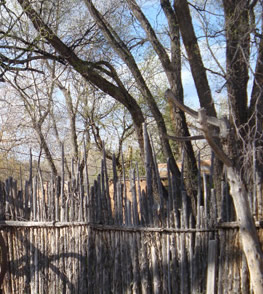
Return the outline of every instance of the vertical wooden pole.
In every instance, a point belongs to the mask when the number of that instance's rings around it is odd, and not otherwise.
[[[205,228],[207,228],[208,216],[208,200],[209,202],[208,197],[208,185],[207,181],[206,176],[207,175],[203,174],[203,187],[204,193],[203,191],[204,199],[204,222]]]
[[[60,220],[63,221],[65,220],[65,202],[64,204],[65,198],[64,192],[65,178],[65,167],[64,159],[65,161],[64,148],[64,144],[61,144],[61,159],[62,157],[61,166],[61,193],[60,191],[61,197],[61,211]]]
[[[136,161],[136,176],[137,188],[138,202],[138,206],[140,222],[141,225],[144,225],[145,223],[144,211],[143,202],[141,188],[140,178],[138,164]]]
[[[36,221],[37,219],[37,191],[38,187],[37,182],[37,177],[34,177],[33,180],[33,188],[34,186],[33,192],[33,196],[32,211],[32,220]]]
[[[32,173],[33,175],[32,168],[32,150],[30,147],[30,155],[29,170],[29,183],[32,184],[32,180],[33,176]]]
[[[122,167],[122,173],[123,185],[124,189],[123,187],[124,194],[123,192],[123,198],[124,204],[126,204],[127,198],[127,192],[126,177],[126,173],[123,154],[121,151]]]
[[[143,133],[144,131],[144,137],[145,159],[146,179],[146,183],[147,189],[146,193],[148,202],[148,207],[149,207],[148,211],[149,215],[149,225],[152,226],[153,224],[153,211],[154,205],[153,200],[152,173],[150,153],[150,148],[149,139],[147,131],[146,124],[144,124]]]
[[[217,241],[215,240],[211,240],[209,241],[208,250],[208,261],[207,274],[206,293],[209,294],[215,294],[216,284],[216,270],[217,252]]]
[[[131,171],[130,169],[130,188],[132,195],[132,207],[133,225],[136,226],[139,224],[138,206],[136,190],[135,176],[135,172],[133,168]]]
[[[109,219],[110,223],[108,224],[112,224],[113,222],[112,214],[111,199],[109,189],[109,181],[107,165],[106,155],[105,146],[103,142],[103,160],[104,164],[105,182],[106,191],[107,203],[108,207]]]
[[[156,248],[155,249],[156,244],[155,240],[154,240],[151,245],[151,251],[152,267],[153,285],[153,292],[154,294],[158,294],[161,293],[160,290],[161,285],[160,282],[160,276],[158,266],[158,258]]]
[[[152,138],[153,137],[149,136],[150,138],[151,146],[153,155],[154,167],[157,183],[158,190],[160,203],[160,207],[161,221],[164,226],[165,224],[165,217],[164,202],[164,198],[162,186],[160,175],[158,167],[157,158],[156,160],[156,155],[153,143]]]
[[[187,272],[188,264],[186,249],[186,233],[181,233],[180,236],[180,250],[181,254],[180,265],[180,286],[181,294],[188,293],[189,293],[188,284],[188,276]],[[188,227],[187,206],[186,192],[182,190],[182,200],[181,221],[181,228],[183,229],[187,229]]]
[[[113,193],[114,207],[114,222],[116,222],[116,215],[117,209],[116,211],[117,197],[117,184],[118,178],[117,173],[116,162],[116,158],[114,153],[112,159],[113,176],[113,186],[114,192],[113,190],[114,195]]]
[[[84,200],[85,206],[85,219],[89,224],[90,220],[90,188],[89,181],[88,164],[88,160],[87,156],[86,143],[84,139],[84,149],[83,153],[84,153],[85,175],[86,193],[85,200],[86,198],[86,203]]]
[[[201,203],[202,191],[201,174],[201,168],[200,151],[198,154],[198,186],[197,203],[197,222],[196,227],[199,228],[200,226],[200,211]]]

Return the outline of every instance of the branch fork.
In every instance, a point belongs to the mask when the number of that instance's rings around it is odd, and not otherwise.
[[[222,148],[218,145],[214,139],[214,134],[211,133],[211,125],[219,128],[220,131],[218,135],[222,138],[226,138],[229,133],[229,126],[228,122],[226,118],[220,119],[213,117],[207,116],[205,108],[200,108],[197,112],[185,105],[180,101],[176,97],[172,91],[169,88],[165,93],[165,97],[171,101],[174,105],[190,115],[200,124],[200,129],[203,133],[204,139],[206,139],[210,146],[221,161],[228,167],[232,167],[232,162],[230,158],[226,155]]]

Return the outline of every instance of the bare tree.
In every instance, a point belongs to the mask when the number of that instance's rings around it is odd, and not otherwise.
[[[102,60],[95,62],[83,59],[81,54],[78,56],[74,47],[68,45],[60,38],[54,32],[51,27],[47,25],[41,15],[41,11],[37,11],[38,8],[33,6],[29,1],[18,1],[23,9],[26,16],[30,18],[35,30],[39,33],[40,37],[45,39],[48,44],[52,46],[56,52],[55,56],[59,56],[60,62],[67,63],[77,71],[84,79],[115,99],[126,107],[131,115],[142,155],[144,154],[142,132],[142,125],[144,121],[144,116],[140,107],[134,98],[125,87],[113,65],[109,61]],[[166,137],[167,131],[163,117],[143,77],[140,72],[135,60],[129,50],[126,44],[122,42],[118,35],[113,33],[114,37],[110,37],[112,42],[110,44],[128,67],[131,72],[136,83],[148,105],[156,121],[160,135],[161,143],[165,157],[170,158],[172,172],[177,176],[177,185],[180,186],[180,172],[175,162],[168,138]],[[96,23],[100,29],[106,24],[105,20],[99,12],[95,8],[91,2],[86,2],[94,18],[97,14]],[[107,28],[113,32],[109,24]],[[107,39],[107,33],[103,32],[106,39]],[[121,42],[120,48],[117,42]],[[101,20],[100,25],[98,20]]]
[[[257,1],[223,1],[225,20],[226,54],[226,80],[230,114],[229,121],[217,119],[210,88],[208,84],[205,66],[203,64],[196,36],[194,30],[188,2],[180,0],[174,2],[174,8],[177,15],[179,25],[198,95],[201,107],[198,113],[195,112],[181,104],[171,90],[167,91],[167,96],[173,99],[182,110],[187,111],[199,121],[201,129],[207,141],[218,157],[224,164],[226,168],[231,192],[233,199],[236,212],[240,227],[240,236],[244,252],[246,256],[252,282],[254,293],[263,293],[263,263],[261,245],[259,241],[253,217],[249,208],[248,191],[250,178],[245,174],[240,172],[245,167],[251,170],[251,156],[249,165],[244,159],[247,155],[246,149],[250,149],[251,142],[257,146],[257,153],[256,161],[260,162],[260,157],[262,142],[260,129],[258,129],[258,121],[262,126],[262,113],[260,107],[260,96],[261,90],[258,81],[260,74],[262,60],[261,59],[261,50],[259,45],[259,51],[256,70],[254,77],[254,94],[252,90],[251,104],[248,105],[247,87],[249,75],[250,65],[249,59],[250,53],[251,15]],[[216,134],[222,139],[220,144],[212,137]],[[256,100],[253,95],[257,96]]]
[[[18,12],[12,14],[6,5],[2,5],[5,16],[11,13],[12,17],[3,30],[1,48],[7,51],[1,55],[3,73],[18,70],[39,70],[32,65],[41,59],[51,59],[60,64],[71,68],[90,84],[123,105],[130,113],[140,148],[143,155],[142,125],[146,117],[142,106],[138,102],[138,96],[142,97],[156,123],[164,156],[170,159],[173,172],[180,183],[180,173],[175,162],[164,118],[159,105],[139,65],[141,51],[151,50],[155,53],[171,90],[167,92],[168,102],[173,106],[175,124],[173,137],[187,139],[183,144],[186,151],[194,174],[196,170],[196,164],[184,112],[188,111],[199,121],[204,137],[217,154],[218,162],[223,162],[228,172],[229,182],[240,226],[240,235],[247,260],[255,293],[262,293],[262,258],[262,254],[253,219],[249,210],[247,193],[251,188],[251,180],[262,179],[261,171],[262,137],[262,35],[261,28],[262,2],[242,0],[232,1],[195,1],[177,0],[171,1],[161,0],[158,7],[163,16],[162,21],[166,22],[165,33],[157,31],[147,17],[145,12],[135,0],[95,2],[90,0],[76,1],[74,6],[87,14],[80,19],[84,34],[75,26],[76,34],[64,27],[57,30],[52,21],[55,17],[50,8],[63,3],[54,1],[40,1],[16,0],[20,5]],[[184,107],[184,91],[181,77],[182,55],[186,55],[185,62],[189,65],[200,105],[203,110],[198,113]],[[210,88],[208,74],[220,77],[220,90],[227,94],[230,116],[225,120],[218,120],[215,105],[216,91]],[[24,24],[30,19],[29,27],[33,37],[26,32],[27,38],[20,34],[18,38],[14,35],[12,25]],[[226,65],[220,63],[211,44],[212,41],[221,43],[227,48],[224,57]],[[203,56],[209,53],[217,68],[207,67]],[[130,32],[118,16],[121,10],[132,26]],[[200,17],[204,31],[200,32],[193,19],[193,12]],[[249,74],[254,78],[251,98],[248,96],[248,85]],[[203,39],[208,46],[208,50],[203,51],[200,45]],[[256,68],[250,61],[252,51],[256,60]],[[216,29],[210,27],[206,17],[212,17],[212,24]],[[132,81],[132,85],[126,82],[127,74]],[[10,43],[16,49],[14,54],[10,49]],[[61,20],[66,10],[60,6],[63,11],[60,15]],[[180,45],[180,37],[182,38],[184,49]],[[95,135],[97,130],[94,125],[92,130]],[[222,169],[217,168],[219,175]],[[67,6],[72,1],[66,1]]]
[[[24,105],[24,108],[30,118],[32,126],[36,133],[38,137],[40,147],[44,150],[46,157],[52,171],[56,175],[57,173],[57,169],[54,162],[53,157],[50,151],[44,130],[43,131],[43,126],[49,114],[51,106],[51,100],[45,97],[46,93],[40,90],[39,85],[40,82],[35,75],[36,74],[32,72],[29,77],[17,75],[14,82],[10,82],[17,92],[17,94],[20,98]]]

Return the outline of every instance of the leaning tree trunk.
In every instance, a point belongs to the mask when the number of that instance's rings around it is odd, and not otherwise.
[[[263,256],[260,242],[258,236],[253,217],[250,208],[248,198],[248,194],[244,186],[240,177],[233,167],[227,167],[227,174],[230,187],[230,191],[232,196],[236,212],[237,218],[239,222],[240,237],[244,253],[246,257],[247,262],[250,273],[250,277],[253,288],[254,294],[263,294]]]
[[[215,153],[215,154],[224,164],[226,168],[230,189],[234,204],[236,213],[240,228],[239,232],[244,254],[245,254],[250,274],[251,283],[255,294],[259,294],[263,293],[263,255],[254,220],[249,206],[248,195],[244,182],[241,177],[237,167],[237,159],[235,165],[233,160],[226,154],[222,148],[213,137],[214,134],[210,132],[209,124],[219,125],[221,137],[231,137],[231,134],[227,133],[231,130],[227,130],[227,124],[225,120],[207,116],[205,108],[199,109],[198,113],[182,104],[175,98],[174,100],[178,107],[192,115],[198,122],[206,140]],[[228,147],[235,146],[233,140],[230,140]],[[171,92],[169,89],[167,95]]]
[[[217,156],[225,165],[227,171],[227,175],[230,188],[230,192],[232,196],[237,218],[239,225],[239,232],[240,238],[250,273],[250,277],[254,293],[255,294],[263,294],[263,255],[253,216],[252,215],[248,199],[248,193],[245,187],[244,182],[241,177],[236,164],[226,155],[223,149],[219,146],[217,144],[210,133],[208,125],[209,118],[205,116],[205,109],[200,109],[198,113],[199,118],[198,120],[203,131],[205,138]],[[235,146],[234,142],[231,139],[228,147]]]
[[[169,0],[161,0],[160,3],[168,21],[170,37],[170,57],[165,48],[158,38],[153,28],[140,7],[134,0],[127,0],[130,9],[139,22],[144,30],[146,35],[161,63],[171,88],[175,95],[183,102],[184,98],[183,87],[181,77],[181,47],[180,34],[176,15]],[[190,196],[193,214],[196,215],[196,200],[197,182],[196,178],[197,168],[196,160],[192,145],[190,141],[182,141],[182,143],[178,142],[179,147],[185,150],[186,159],[185,163],[186,177],[184,183],[187,191],[187,195]],[[171,109],[171,120],[173,127],[173,135],[180,137],[190,136],[184,112],[177,108],[168,100],[169,106]],[[153,113],[156,113],[155,116],[157,122],[161,122],[161,115],[159,114],[153,109]],[[167,143],[169,142],[164,142],[167,146],[166,148],[168,157],[172,157],[174,156],[169,156],[171,147]],[[163,127],[158,127],[161,133],[161,137],[166,134],[166,129]],[[144,89],[147,85],[143,85]]]

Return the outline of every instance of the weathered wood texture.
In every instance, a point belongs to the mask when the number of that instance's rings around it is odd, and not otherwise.
[[[173,178],[168,169],[168,181],[167,196],[162,191],[159,198],[153,195],[152,172],[150,168],[146,169],[147,189],[142,189],[141,180],[138,174],[138,169],[132,170],[129,176],[118,176],[115,163],[113,160],[114,190],[110,193],[108,175],[104,157],[100,174],[91,186],[88,182],[88,168],[84,169],[83,180],[76,169],[70,182],[65,181],[64,176],[52,177],[48,183],[42,183],[40,172],[26,182],[23,191],[18,191],[16,182],[11,177],[4,183],[0,183],[0,228],[8,248],[8,270],[4,282],[4,293],[46,293],[185,293],[250,293],[249,274],[239,241],[238,224],[234,222],[235,215],[226,182],[221,184],[223,188],[221,213],[218,217],[217,201],[212,186],[211,176],[199,174],[199,186],[197,200],[197,211],[193,213],[187,204],[187,196],[185,192],[176,190]],[[263,231],[258,213],[263,208],[252,206],[257,221],[260,238],[263,242]],[[252,199],[251,203],[262,203],[262,199]],[[122,181],[129,178],[129,184]],[[159,178],[158,190],[161,191]],[[128,186],[131,193],[125,190]],[[180,206],[177,200],[180,196]]]

